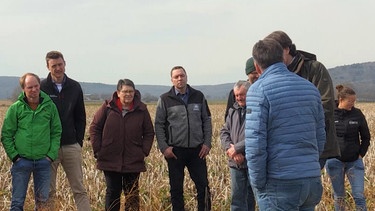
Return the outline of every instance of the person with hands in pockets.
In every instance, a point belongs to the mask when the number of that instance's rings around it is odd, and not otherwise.
[[[23,91],[19,96],[17,101],[10,106],[6,113],[1,132],[1,141],[8,156],[13,162],[11,169],[12,181],[12,197],[10,210],[24,210],[24,204],[31,175],[33,175],[34,187],[35,210],[48,209],[48,203],[49,187],[51,176],[51,162],[57,158],[60,144],[60,140],[62,128],[57,108],[48,95],[40,90],[40,79],[36,74],[30,73],[26,73],[20,79],[20,85]]]
[[[157,104],[155,120],[155,131],[159,149],[166,159],[168,166],[172,207],[172,211],[185,211],[183,193],[184,171],[186,166],[191,178],[195,184],[197,191],[198,211],[211,210],[211,205],[210,192],[208,184],[206,158],[209,153],[211,146],[212,131],[211,114],[204,96],[202,92],[195,89],[187,84],[187,75],[185,69],[181,66],[174,66],[170,72],[172,87],[169,91],[161,95]]]
[[[104,172],[106,184],[105,210],[117,211],[120,210],[120,197],[123,190],[125,199],[124,205],[125,211],[140,211],[139,182],[140,173],[146,171],[145,158],[149,155],[152,145],[154,137],[154,130],[150,115],[146,105],[141,100],[139,91],[135,89],[134,83],[129,79],[120,79],[117,85],[117,89],[113,94],[112,99],[108,101],[106,100],[96,113],[89,129],[90,138],[97,163],[97,168]]]

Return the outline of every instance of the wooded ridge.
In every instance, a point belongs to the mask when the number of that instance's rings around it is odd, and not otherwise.
[[[375,101],[375,62],[367,62],[365,63],[359,63],[348,65],[340,66],[328,69],[335,87],[338,83],[352,87],[356,92],[358,101]],[[115,84],[92,83],[84,82],[80,82],[85,96],[85,100],[100,100],[107,99],[111,97],[116,88]],[[205,94],[207,99],[211,101],[225,101],[229,92],[233,86],[235,82],[227,82],[229,83],[214,85],[209,85],[193,86],[200,90]],[[14,96],[18,96],[20,90],[18,82],[19,77],[5,76],[0,76],[0,99],[14,99]],[[141,92],[143,100],[147,102],[156,101],[161,94],[167,91],[171,88],[171,85],[161,86],[163,85],[137,85],[137,89]]]

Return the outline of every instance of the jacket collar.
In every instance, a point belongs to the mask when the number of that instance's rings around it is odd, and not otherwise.
[[[135,92],[133,102],[133,109],[141,109],[141,110],[146,108],[142,102],[141,103],[140,94],[139,90],[136,89]],[[107,107],[117,107],[117,105],[116,103],[119,98],[117,95],[117,92],[115,91],[112,96],[112,98],[109,102],[108,100]]]
[[[287,70],[287,69],[286,65],[282,62],[278,62],[278,63],[273,64],[264,70],[262,74],[260,76],[258,80],[263,78],[267,76],[268,75],[272,74],[273,72],[277,72]]]

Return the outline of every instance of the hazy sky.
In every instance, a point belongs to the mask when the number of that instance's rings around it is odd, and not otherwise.
[[[66,0],[62,1],[52,0],[0,0],[0,76],[20,76],[26,72],[33,72],[44,78],[48,72],[45,61],[45,54],[51,50],[60,50],[64,55],[67,63],[66,70],[67,75],[79,81],[116,84],[119,78],[130,78],[135,84],[170,85],[170,69],[176,65],[184,66],[188,75],[188,82],[193,85],[219,84],[234,82],[246,78],[244,70],[246,61],[251,55],[253,44],[276,30],[283,30],[288,34],[299,49],[317,54],[318,59],[328,68],[349,64],[375,61],[375,0],[369,0],[237,0],[187,0],[183,1],[151,0]]]

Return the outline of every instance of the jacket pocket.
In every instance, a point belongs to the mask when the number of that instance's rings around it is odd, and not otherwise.
[[[106,147],[112,144],[113,142],[113,138],[109,138],[111,139],[103,139],[102,142],[101,146],[104,147]]]
[[[135,145],[139,147],[142,147],[143,146],[142,139],[136,139],[138,140],[133,139],[133,140],[130,141]]]
[[[122,152],[123,148],[112,138],[108,139],[103,139],[102,145],[99,152],[97,154],[98,160],[111,160],[112,158],[122,154]]]
[[[172,144],[173,146],[173,132],[172,127],[170,124],[168,127],[168,143],[167,144],[171,146]]]

